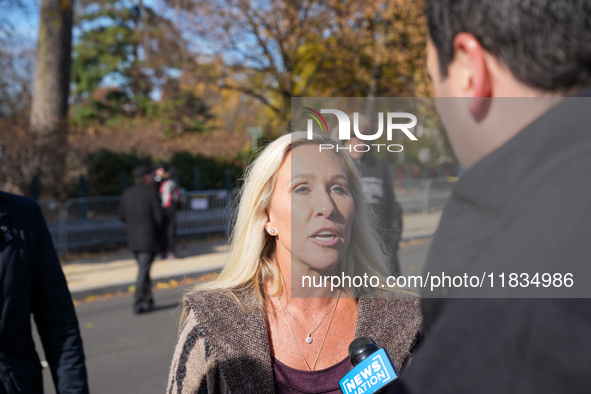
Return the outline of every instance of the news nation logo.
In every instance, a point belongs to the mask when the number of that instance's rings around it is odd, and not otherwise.
[[[380,349],[364,360],[349,372],[339,383],[344,394],[371,394],[384,387],[399,377],[392,366],[384,349]]]
[[[345,112],[334,109],[321,109],[320,113],[311,108],[302,107],[311,112],[302,112],[312,117],[313,119],[308,119],[307,126],[308,139],[312,140],[313,126],[313,120],[319,125],[320,129],[328,131],[327,122],[321,114],[324,113],[333,114],[337,116],[339,128],[338,140],[349,140],[351,137],[351,122],[349,117]],[[410,113],[402,112],[388,112],[386,116],[387,120],[386,128],[387,140],[391,142],[394,130],[401,130],[410,140],[417,141],[417,138],[409,130],[417,125],[417,120],[416,116]],[[378,131],[374,134],[362,134],[359,129],[359,114],[354,112],[353,129],[355,136],[361,140],[368,141],[376,140],[382,136],[384,129],[384,112],[378,113]],[[409,123],[394,123],[393,119],[410,119]]]

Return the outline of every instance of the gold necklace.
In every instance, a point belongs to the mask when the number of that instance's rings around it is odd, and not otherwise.
[[[341,290],[339,290],[339,293],[335,302],[332,314],[328,324],[327,328],[314,363],[311,369],[304,355],[302,350],[299,345],[285,313],[285,309],[278,296],[277,297],[279,301],[284,318],[299,351],[309,371],[313,371],[315,368],[322,348],[326,338],[332,321],[337,308],[337,305],[341,294]]]

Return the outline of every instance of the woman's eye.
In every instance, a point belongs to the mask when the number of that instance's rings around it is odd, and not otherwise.
[[[346,190],[341,186],[336,186],[332,188],[332,191],[338,194],[346,194]]]
[[[308,192],[309,192],[310,189],[307,186],[303,185],[299,185],[301,186],[297,186],[294,190],[294,192],[300,194],[304,194]]]

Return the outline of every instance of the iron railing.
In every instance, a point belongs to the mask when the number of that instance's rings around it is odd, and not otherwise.
[[[107,196],[105,197],[79,198],[68,199],[62,206],[51,209],[48,204],[40,202],[55,246],[61,256],[65,256],[69,249],[120,243],[126,242],[125,225],[119,218],[121,196]],[[184,192],[177,218],[177,235],[192,235],[227,232],[231,216],[231,207],[234,194],[226,190]]]
[[[39,201],[47,222],[55,246],[61,256],[65,256],[70,249],[120,243],[125,242],[125,224],[119,220],[119,210],[120,196],[108,196],[104,197],[72,198],[62,204],[52,201]],[[233,191],[224,190],[184,192],[177,218],[176,234],[184,236],[229,232],[231,223],[233,202],[235,195]],[[426,212],[441,209],[450,197],[453,184],[444,178],[433,178],[429,179],[395,180],[395,195],[405,213]]]

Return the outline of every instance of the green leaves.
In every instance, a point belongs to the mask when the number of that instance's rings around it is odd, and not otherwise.
[[[206,131],[205,123],[212,118],[207,107],[191,88],[182,89],[179,80],[182,74],[179,70],[182,58],[188,47],[173,22],[148,7],[126,0],[90,0],[82,3],[78,10],[78,29],[80,33],[76,40],[73,53],[72,72],[73,91],[75,107],[72,112],[72,120],[75,125],[86,126],[94,122],[113,124],[121,123],[122,118],[148,117],[159,121],[167,137],[173,137],[187,132],[198,133]],[[146,46],[150,56],[145,56]],[[159,95],[161,100],[155,100]]]
[[[76,40],[73,52],[71,80],[74,84],[73,94],[87,96],[97,89],[106,76],[115,73],[124,81],[123,85],[128,84],[131,76],[131,70],[139,65],[140,61],[139,57],[140,35],[138,30],[139,12],[136,6],[125,7],[125,3],[111,0],[107,2],[100,1],[87,4],[84,8],[88,10],[94,10],[83,14],[79,22],[79,27],[82,32]]]

